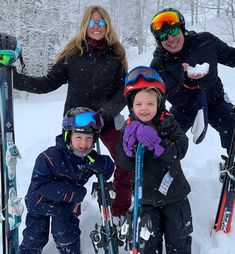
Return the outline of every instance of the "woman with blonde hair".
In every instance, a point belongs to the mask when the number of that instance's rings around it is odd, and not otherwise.
[[[127,63],[125,54],[125,50],[122,45],[118,40],[117,35],[112,26],[110,17],[106,10],[102,7],[100,6],[89,6],[85,11],[83,17],[81,21],[80,29],[77,35],[69,41],[61,53],[60,52],[57,58],[57,61],[65,60],[67,62],[68,58],[77,53],[78,53],[83,56],[84,52],[84,42],[88,43],[87,42],[88,37],[89,38],[87,35],[87,30],[92,13],[97,12],[101,15],[106,25],[106,29],[105,33],[104,38],[107,43],[107,45],[112,46],[114,51],[122,63],[124,68],[126,72],[127,70]]]
[[[98,112],[101,114],[104,120],[104,125],[100,137],[105,146],[107,147],[113,159],[115,155],[115,148],[120,136],[120,130],[116,124],[121,112],[125,106],[125,99],[123,95],[124,85],[124,81],[127,70],[127,63],[125,50],[117,38],[116,32],[113,29],[109,15],[103,7],[99,6],[90,6],[85,11],[81,21],[80,28],[76,36],[70,40],[61,52],[57,55],[55,64],[51,68],[46,76],[36,77],[21,74],[14,72],[14,88],[25,91],[35,93],[47,93],[55,90],[64,84],[68,83],[68,87],[67,96],[64,108],[64,115],[70,108],[82,107],[86,107]],[[131,174],[124,171],[117,167],[114,176],[114,185],[117,193],[116,198],[113,202],[113,216],[119,216],[124,215],[128,209],[130,204],[131,188],[131,182],[132,178]]]

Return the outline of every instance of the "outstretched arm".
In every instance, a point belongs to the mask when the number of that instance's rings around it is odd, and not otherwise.
[[[48,73],[46,76],[38,77],[34,77],[22,74],[17,73],[15,68],[14,71],[14,88],[23,91],[40,94],[45,93],[47,93],[55,90],[61,86],[61,85],[66,83],[68,82],[67,69],[67,65],[63,63],[60,62],[52,66],[52,68]]]

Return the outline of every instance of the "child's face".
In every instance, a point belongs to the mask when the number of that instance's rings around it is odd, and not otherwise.
[[[157,96],[156,92],[151,90],[145,91],[146,90],[141,90],[141,91],[137,93],[134,99],[133,103],[133,107],[132,109],[135,115],[140,121],[144,122],[148,122],[152,120],[156,114],[157,112],[157,105],[158,101],[157,100]]]
[[[85,152],[92,147],[93,144],[94,134],[89,134],[79,133],[73,132],[71,136],[71,142],[72,146],[80,152],[83,153]]]

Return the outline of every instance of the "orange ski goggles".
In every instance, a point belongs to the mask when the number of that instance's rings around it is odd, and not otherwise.
[[[175,12],[171,11],[166,11],[168,12],[164,12],[157,15],[153,18],[151,24],[151,28],[155,31],[160,31],[164,23],[167,23],[172,26],[177,24],[181,22],[179,15]]]

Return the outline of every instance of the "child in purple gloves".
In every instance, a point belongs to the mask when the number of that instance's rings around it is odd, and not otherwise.
[[[188,146],[188,139],[179,125],[165,108],[165,87],[163,82],[158,73],[153,69],[143,66],[139,66],[130,71],[127,75],[126,80],[126,85],[124,93],[130,113],[124,131],[122,141],[118,144],[116,158],[119,166],[126,170],[130,169],[135,170],[135,153],[138,142],[145,146],[144,165],[143,202],[141,217],[150,218],[152,226],[152,233],[149,239],[145,243],[144,253],[156,253],[161,254],[163,250],[163,237],[164,235],[166,254],[191,254],[191,244],[192,240],[190,235],[193,230],[191,208],[187,196],[190,191],[190,187],[184,175],[181,167],[180,160],[185,156]]]

